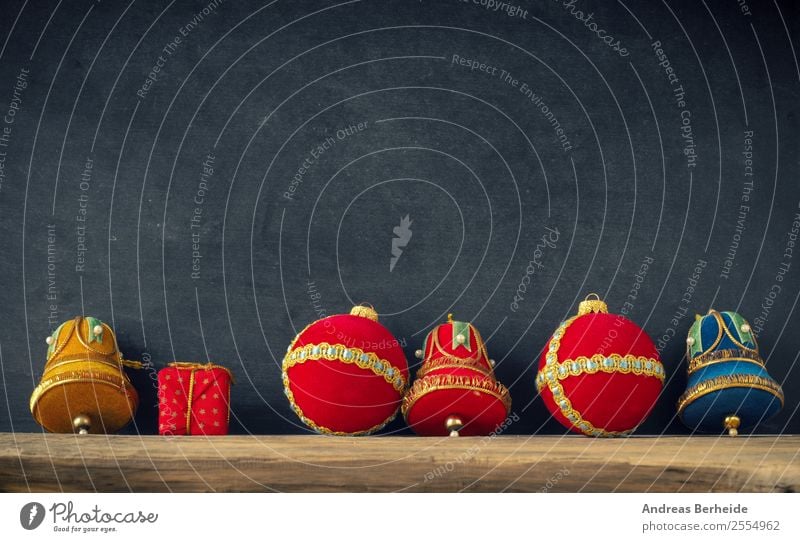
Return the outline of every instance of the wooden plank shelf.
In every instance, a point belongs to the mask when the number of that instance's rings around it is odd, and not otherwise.
[[[28,434],[0,433],[0,491],[171,491],[182,492],[207,491],[352,491],[425,491],[684,492],[800,492],[800,436],[680,437],[635,437],[623,439],[593,439],[577,436],[510,436],[464,438],[279,436],[178,437]]]

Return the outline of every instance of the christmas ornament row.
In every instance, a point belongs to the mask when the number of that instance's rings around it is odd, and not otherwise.
[[[381,429],[401,411],[408,425],[419,435],[488,435],[498,429],[510,413],[511,401],[508,389],[497,381],[484,341],[472,324],[451,319],[433,328],[416,354],[423,360],[411,385],[405,354],[391,332],[378,322],[378,314],[372,307],[356,306],[350,312],[317,320],[301,331],[289,345],[281,367],[284,391],[294,411],[303,423],[320,433],[338,435],[368,435]],[[609,314],[606,304],[593,294],[580,303],[578,313],[560,324],[549,340],[540,361],[535,386],[553,417],[570,430],[590,436],[616,436],[630,433],[647,418],[662,389],[666,373],[653,342],[638,325],[620,315]],[[122,359],[112,330],[97,319],[78,317],[61,325],[48,339],[48,355],[43,378],[32,394],[30,405],[34,418],[49,431],[91,433],[116,432],[132,419],[139,399],[123,367],[141,368],[142,364]],[[684,424],[697,431],[717,432],[725,428],[732,435],[780,412],[784,398],[780,385],[768,374],[750,326],[738,313],[713,311],[695,320],[687,336],[688,386],[676,405]],[[222,435],[228,431],[231,372],[218,365],[175,362],[159,372],[159,433],[165,435]]]
[[[79,316],[60,325],[46,340],[48,346],[47,357],[43,377],[30,398],[30,410],[35,420],[49,431],[60,433],[114,433],[130,422],[138,406],[138,394],[123,368],[143,369],[143,363],[123,359],[113,329],[95,318]],[[229,369],[209,363],[205,364],[175,362],[158,372],[159,432],[163,435],[223,435],[228,433],[230,387],[233,381]]]

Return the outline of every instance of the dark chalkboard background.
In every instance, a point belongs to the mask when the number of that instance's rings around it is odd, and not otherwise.
[[[0,431],[40,431],[28,412],[28,398],[43,369],[46,336],[57,323],[83,312],[111,323],[127,358],[151,360],[157,369],[171,360],[213,360],[234,370],[232,433],[304,433],[282,394],[279,360],[296,331],[319,315],[348,311],[353,302],[370,301],[403,344],[410,361],[426,332],[449,312],[475,323],[488,340],[500,380],[510,386],[519,421],[510,427],[512,433],[561,433],[534,392],[535,362],[552,329],[591,291],[601,294],[615,313],[624,310],[660,343],[669,381],[641,433],[686,433],[673,411],[685,383],[684,337],[694,315],[712,307],[743,312],[757,330],[769,370],[787,392],[784,411],[757,432],[799,432],[800,253],[789,244],[799,211],[800,7],[797,2],[678,1],[650,2],[517,2],[497,10],[486,1],[213,2],[121,1],[0,1],[0,205],[2,240]],[[143,400],[132,431],[156,432],[153,382],[146,372],[135,377]],[[407,214],[412,236],[391,269],[393,230]],[[558,232],[550,246],[535,248],[549,228]],[[523,278],[528,288],[512,305]],[[389,430],[407,431],[398,419]]]

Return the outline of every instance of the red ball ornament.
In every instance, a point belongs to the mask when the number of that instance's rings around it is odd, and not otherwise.
[[[592,436],[620,436],[632,432],[650,413],[662,389],[665,373],[653,341],[639,326],[621,315],[608,314],[607,305],[594,294],[590,294],[579,306],[578,315],[568,319],[557,328],[540,360],[536,386],[548,409],[561,424],[573,431]]]
[[[510,410],[511,399],[507,389],[496,381],[493,371],[493,363],[488,357],[484,343],[477,329],[469,323],[456,321],[450,316],[449,321],[434,328],[427,336],[424,347],[418,354],[424,361],[417,373],[415,381],[404,398],[402,410],[407,422],[416,433],[425,436],[489,435],[499,427],[507,417]]]
[[[284,391],[293,409],[303,423],[320,433],[339,435],[366,435],[379,430],[395,418],[408,381],[408,365],[399,342],[378,320],[378,313],[370,307],[356,305],[349,314],[335,315],[315,321],[300,332],[291,343],[282,364]]]

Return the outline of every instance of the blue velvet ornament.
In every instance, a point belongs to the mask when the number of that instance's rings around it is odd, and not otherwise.
[[[781,387],[767,372],[764,361],[759,354],[758,344],[749,324],[742,316],[735,312],[710,310],[708,314],[702,317],[698,316],[689,331],[687,339],[688,377],[687,389],[678,401],[678,412],[684,424],[695,430],[705,432],[718,432],[725,429],[734,437],[740,428],[751,427],[777,414],[783,406],[784,396]]]

